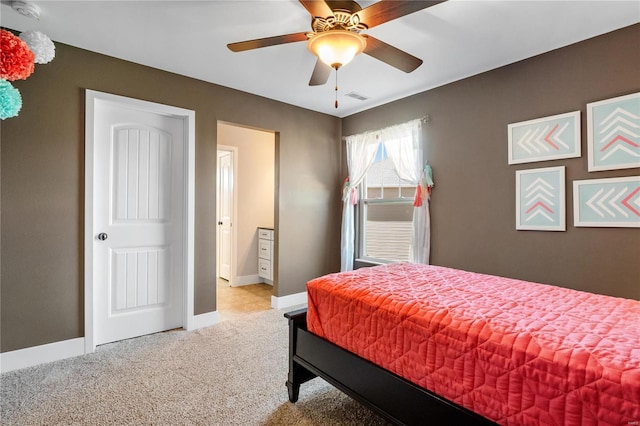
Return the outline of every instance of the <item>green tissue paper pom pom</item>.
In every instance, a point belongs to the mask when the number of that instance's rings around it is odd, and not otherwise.
[[[9,82],[5,80],[0,80],[0,119],[4,120],[4,119],[17,116],[22,106],[22,99],[19,91]]]

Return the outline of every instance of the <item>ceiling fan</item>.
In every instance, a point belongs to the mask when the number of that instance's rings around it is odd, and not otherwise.
[[[310,86],[326,84],[332,68],[337,69],[345,65],[359,53],[364,53],[407,73],[412,72],[424,62],[416,57],[369,35],[360,33],[365,30],[434,5],[443,1],[381,0],[363,9],[356,1],[315,0],[298,0],[311,16],[311,32],[302,32],[231,43],[227,45],[231,51],[236,52],[295,42],[307,41],[308,47],[318,58],[309,82]]]

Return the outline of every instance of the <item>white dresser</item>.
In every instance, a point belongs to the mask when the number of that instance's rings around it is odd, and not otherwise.
[[[258,228],[258,273],[259,277],[263,278],[266,283],[273,284],[273,264],[274,230],[270,228]]]

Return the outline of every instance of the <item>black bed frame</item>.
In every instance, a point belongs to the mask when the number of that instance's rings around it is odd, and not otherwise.
[[[355,400],[371,409],[387,420],[397,425],[495,425],[495,423],[410,382],[322,338],[307,331],[306,308],[284,314],[289,322],[289,370],[287,384],[290,402],[298,401],[300,385],[305,382],[316,377],[322,378]]]

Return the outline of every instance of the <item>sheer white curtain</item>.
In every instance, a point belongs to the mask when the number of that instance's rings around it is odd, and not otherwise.
[[[344,188],[343,197],[343,208],[341,242],[341,271],[348,271],[353,270],[353,265],[355,245],[354,205],[357,204],[357,186],[361,183],[374,160],[379,144],[378,132],[367,132],[365,133],[346,137],[347,164],[348,168],[349,176]]]
[[[393,126],[380,130],[380,136],[389,157],[399,177],[403,180],[415,185],[419,182],[421,176],[423,164],[423,156],[421,130],[421,120],[414,120],[409,122]]]
[[[430,239],[430,218],[428,206],[428,193],[430,186],[426,185],[426,181],[424,177],[421,120],[419,119],[380,130],[381,139],[399,177],[403,180],[416,186],[412,226],[412,238],[409,261],[416,263],[429,263]]]
[[[429,264],[430,248],[430,213],[429,206],[431,190],[434,184],[432,178],[431,169],[429,165],[425,165],[421,177],[420,181],[416,189],[416,196],[414,202],[413,231],[413,236],[410,257],[410,262]]]
[[[422,120],[419,119],[371,132],[346,137],[347,161],[349,175],[344,186],[341,246],[341,271],[348,271],[353,269],[355,241],[354,207],[357,203],[358,188],[374,160],[380,143],[384,144],[387,154],[400,178],[404,181],[416,186],[412,226],[412,238],[409,261],[416,263],[429,263],[430,247],[430,229],[429,196],[433,183],[429,166],[422,167],[425,162],[422,146]]]

